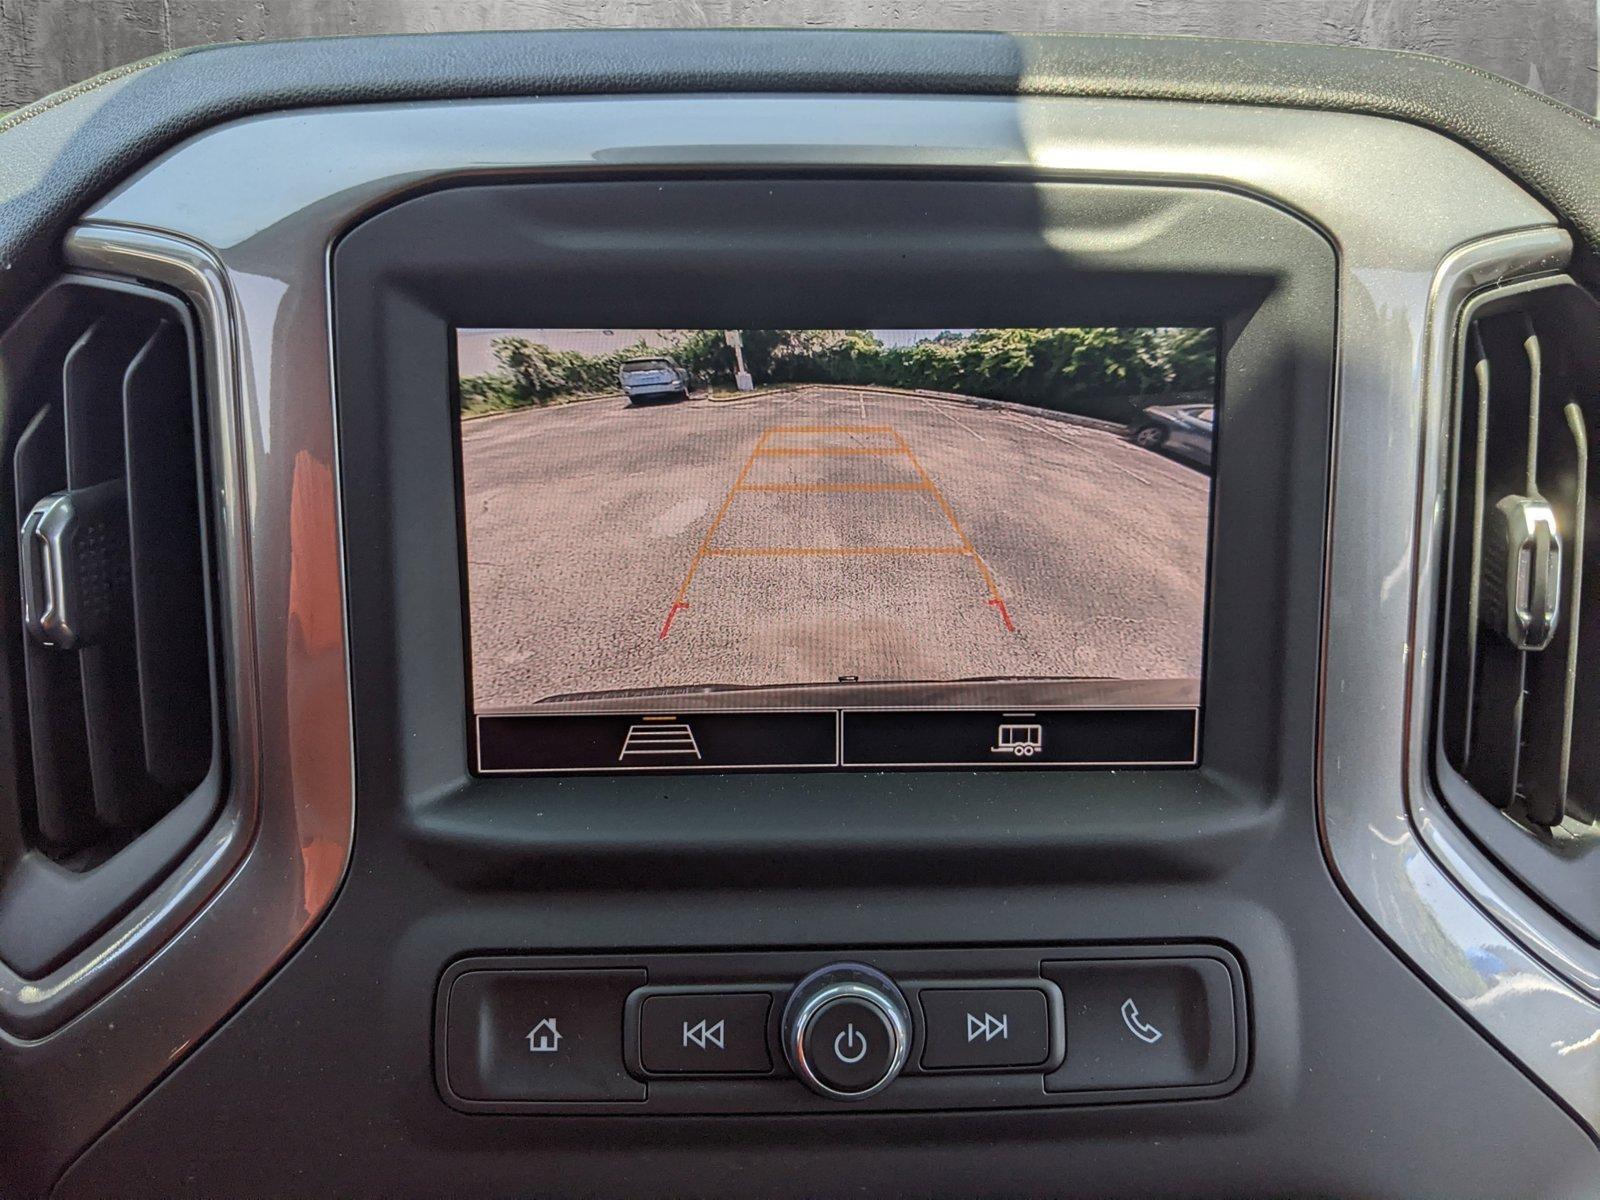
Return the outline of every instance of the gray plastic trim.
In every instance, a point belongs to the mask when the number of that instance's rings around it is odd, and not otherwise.
[[[324,913],[343,877],[353,837],[353,770],[330,411],[313,407],[286,409],[276,434],[283,457],[267,460],[236,334],[237,299],[224,268],[206,248],[170,233],[84,226],[71,233],[63,249],[71,266],[158,283],[186,295],[196,313],[211,422],[214,514],[223,615],[229,790],[219,817],[174,873],[117,925],[45,980],[22,980],[0,964],[0,1015],[25,1038],[35,1028],[51,1032],[31,1042],[0,1034],[0,1065],[10,1087],[38,1098],[36,1122],[0,1135],[0,1146],[43,1163],[81,1147],[214,1027],[269,974]],[[285,462],[303,478],[320,461],[327,486],[304,486],[283,510],[257,504],[261,488]],[[314,716],[326,758],[309,759],[296,732]],[[84,1088],[64,1064],[91,1060],[116,1066],[96,1072],[96,1087]],[[277,586],[294,594],[275,619],[262,610],[263,574],[268,600]],[[292,588],[285,562],[299,577]]]
[[[253,559],[279,604],[287,598],[292,486],[284,465],[310,440],[318,462],[332,463],[327,256],[334,240],[358,218],[413,190],[477,178],[609,177],[701,169],[858,169],[1026,175],[1207,185],[1247,192],[1304,215],[1330,234],[1340,251],[1339,463],[1328,582],[1321,799],[1328,854],[1354,902],[1435,987],[1594,1129],[1600,1126],[1600,1012],[1579,989],[1490,919],[1491,899],[1473,900],[1421,842],[1406,803],[1421,782],[1405,710],[1413,676],[1412,582],[1433,566],[1414,542],[1423,421],[1438,422],[1437,379],[1455,297],[1511,271],[1560,268],[1571,249],[1548,210],[1464,147],[1412,125],[1367,117],[1239,106],[1064,98],[824,95],[553,98],[314,109],[251,118],[205,131],[141,172],[95,208],[75,239],[116,240],[115,226],[168,230],[206,246],[236,305],[240,400],[252,486],[248,510]],[[208,974],[182,966],[227,953],[210,940],[210,911],[143,974],[170,988]],[[131,1063],[113,1094],[90,1105],[107,1118],[159,1072]],[[145,1030],[151,992],[115,995],[119,1028]],[[259,749],[269,763],[293,756],[304,727],[271,728]],[[282,607],[259,604],[264,637],[280,649]],[[1522,231],[1482,256],[1459,249],[1506,231]],[[116,270],[149,278],[159,259],[118,261]],[[321,686],[344,689],[344,674],[330,672]],[[1509,913],[1516,893],[1491,889]]]
[[[1600,991],[1595,988],[1597,953],[1494,866],[1441,806],[1431,783],[1428,704],[1435,675],[1436,580],[1447,513],[1445,456],[1458,314],[1471,295],[1511,280],[1560,270],[1571,256],[1568,234],[1551,228],[1513,232],[1460,246],[1443,259],[1432,281],[1418,353],[1421,402],[1400,419],[1354,408],[1353,361],[1346,346],[1327,585],[1320,779],[1321,813],[1327,850],[1343,885],[1394,945],[1498,1043],[1567,1103],[1594,1133],[1600,1126]],[[1384,483],[1415,478],[1416,491]]]
[[[73,238],[78,251],[69,256],[79,266],[118,267],[119,272],[174,286],[190,295],[197,313],[207,391],[212,405],[213,504],[220,548],[216,564],[228,638],[223,655],[229,702],[225,709],[232,785],[220,816],[172,874],[129,914],[84,950],[42,979],[25,979],[0,962],[0,1026],[17,1039],[36,1038],[55,1029],[100,998],[177,933],[241,859],[257,821],[259,780],[253,768],[259,756],[255,719],[254,654],[246,639],[252,624],[239,483],[240,471],[233,414],[236,391],[228,337],[231,309],[221,268],[204,252],[169,239],[142,238],[107,256],[92,234]],[[58,1037],[84,1036],[68,1027]],[[99,1038],[99,1053],[108,1049]]]
[[[1437,858],[1474,894],[1483,891],[1486,906],[1495,911],[1510,882],[1516,887],[1518,860],[1497,858],[1505,844],[1535,852],[1534,863],[1553,849],[1481,798],[1475,788],[1441,754],[1440,720],[1425,734],[1433,739],[1423,777],[1431,766],[1435,786],[1413,791],[1412,811]],[[1423,480],[1422,496],[1438,496],[1437,521],[1429,521],[1430,511],[1420,506],[1421,542],[1438,566],[1418,579],[1435,574],[1442,581],[1448,569],[1453,526],[1450,481],[1458,454],[1455,433],[1461,419],[1459,399],[1468,357],[1468,331],[1484,308],[1541,292],[1577,286],[1570,274],[1545,274],[1499,282],[1470,296],[1456,311],[1451,344],[1435,349],[1450,356],[1438,424],[1429,423],[1430,449],[1424,462],[1438,473]],[[1576,913],[1565,915],[1573,926],[1561,925],[1549,930],[1528,924],[1517,911],[1497,913],[1498,919],[1563,975],[1600,1001],[1600,954]],[[1437,647],[1448,606],[1424,583],[1418,597],[1417,635],[1421,644]],[[1485,827],[1465,818],[1462,805],[1480,805],[1493,830],[1510,836],[1506,844],[1485,839]],[[1445,665],[1433,656],[1434,675],[1416,695],[1438,696]],[[1584,843],[1594,836],[1585,822],[1570,818],[1566,823]],[[1592,861],[1585,857],[1559,865],[1592,871]],[[1581,559],[1569,555],[1569,565]],[[1428,661],[1419,657],[1419,670]],[[1437,712],[1437,698],[1429,711]]]

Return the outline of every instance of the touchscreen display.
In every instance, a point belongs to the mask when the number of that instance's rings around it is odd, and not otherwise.
[[[463,522],[476,769],[482,772],[1191,766],[1197,761],[1218,360],[1215,330],[1138,327],[918,329],[468,329],[456,330]]]

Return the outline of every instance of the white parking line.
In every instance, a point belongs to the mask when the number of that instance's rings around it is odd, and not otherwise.
[[[1001,413],[1001,417],[1006,417],[1031,429],[1044,434],[1094,459],[1105,466],[1133,479],[1146,486],[1153,486],[1152,481],[1144,476],[1111,460],[1110,456],[1103,452],[1092,451],[1083,445],[1080,439],[1066,434],[1052,427],[1047,422],[1029,420],[1013,413]]]
[[[937,413],[955,424],[981,443],[986,443],[987,439],[946,410],[947,406],[944,402],[928,399],[923,399],[923,406]]]

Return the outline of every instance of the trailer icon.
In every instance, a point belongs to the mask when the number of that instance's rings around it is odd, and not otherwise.
[[[1026,757],[1042,752],[1043,746],[1043,726],[1035,723],[1005,723],[999,724],[996,743],[991,749],[991,753],[1012,755],[1019,758]],[[1033,714],[1014,714],[1018,716],[1030,716]]]

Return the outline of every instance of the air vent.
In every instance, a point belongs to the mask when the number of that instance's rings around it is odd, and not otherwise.
[[[37,977],[61,965],[147,893],[193,843],[217,809],[220,769],[203,424],[190,315],[182,303],[164,293],[102,280],[68,279],[48,291],[0,341],[0,425],[7,476],[0,500],[9,537],[0,591],[21,601],[0,615],[4,684],[0,730],[13,750],[0,781],[9,801],[0,814],[0,960],[23,977]]]
[[[1452,456],[1450,527],[1438,727],[1442,789],[1456,814],[1514,874],[1570,919],[1600,939],[1600,859],[1588,857],[1600,839],[1600,678],[1591,665],[1600,654],[1600,561],[1596,504],[1600,489],[1591,442],[1600,426],[1600,310],[1588,292],[1564,277],[1501,289],[1470,305],[1462,330],[1457,414]]]

